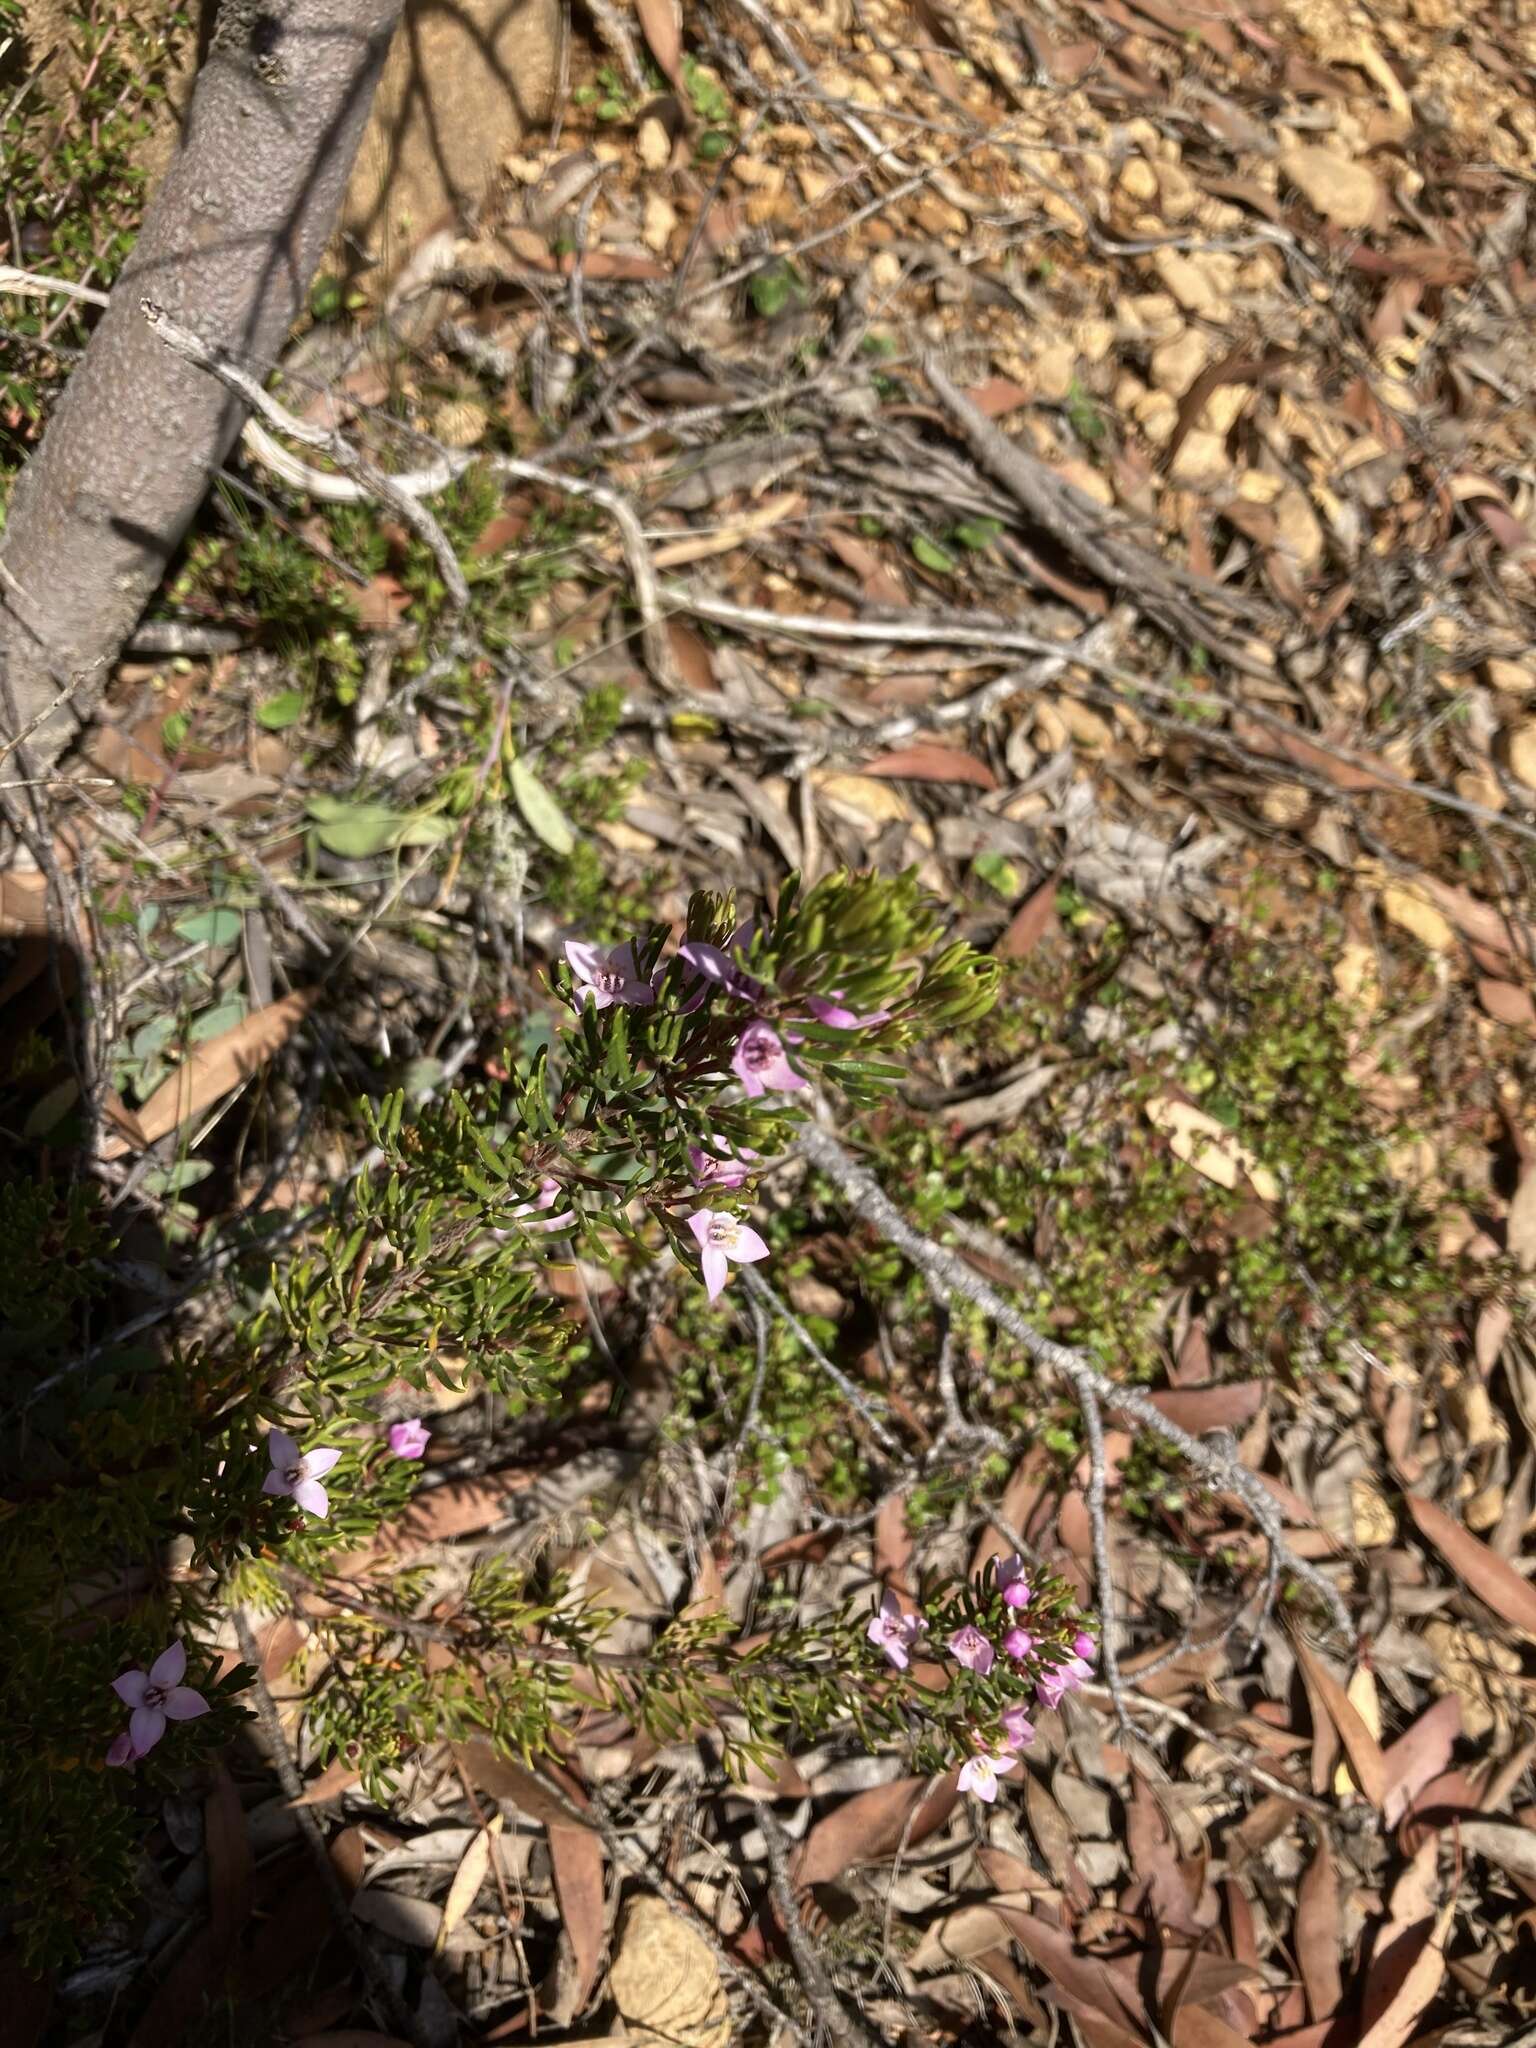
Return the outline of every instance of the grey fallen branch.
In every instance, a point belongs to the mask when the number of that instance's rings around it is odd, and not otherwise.
[[[455,613],[462,613],[469,605],[469,588],[452,545],[433,513],[395,478],[361,455],[335,430],[302,421],[269,396],[257,379],[231,360],[225,351],[212,347],[176,321],[151,299],[139,302],[146,321],[172,351],[213,376],[284,435],[323,454],[356,483],[363,494],[388,507],[431,549]]]
[[[1042,1367],[1069,1386],[1087,1415],[1089,1405],[1119,1415],[1172,1445],[1210,1486],[1241,1499],[1266,1539],[1271,1563],[1265,1590],[1284,1571],[1305,1585],[1322,1601],[1332,1624],[1345,1638],[1354,1638],[1347,1608],[1336,1587],[1311,1563],[1297,1556],[1286,1543],[1279,1507],[1256,1476],[1241,1464],[1235,1444],[1225,1432],[1198,1438],[1166,1418],[1140,1389],[1119,1385],[1102,1373],[1085,1352],[1049,1339],[957,1255],[913,1228],[872,1175],[855,1161],[831,1133],[816,1125],[805,1125],[795,1148],[836,1187],[858,1216],[907,1257],[935,1288],[970,1300]]]

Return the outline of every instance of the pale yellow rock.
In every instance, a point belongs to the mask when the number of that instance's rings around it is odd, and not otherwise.
[[[1259,469],[1250,469],[1241,473],[1238,480],[1237,495],[1246,502],[1263,505],[1273,504],[1286,487],[1286,478]]]
[[[1396,1535],[1396,1519],[1388,1500],[1368,1477],[1358,1476],[1350,1481],[1350,1506],[1354,1541],[1360,1548],[1383,1547],[1393,1542]]]
[[[784,189],[786,174],[783,167],[760,158],[744,156],[738,158],[732,166],[733,175],[743,186],[768,193],[778,193]]]
[[[1294,484],[1287,484],[1273,501],[1280,545],[1300,568],[1307,572],[1317,565],[1323,553],[1324,537],[1320,523],[1305,494]]]
[[[1177,302],[1169,292],[1151,292],[1131,295],[1118,306],[1117,326],[1123,337],[1129,340],[1162,341],[1179,332],[1184,324]]]
[[[678,216],[675,208],[661,193],[651,192],[646,195],[643,209],[642,240],[647,248],[659,255],[665,253],[672,234],[678,225]]]
[[[1507,743],[1508,764],[1511,774],[1527,788],[1536,789],[1536,720],[1527,720],[1510,730]]]
[[[1159,165],[1156,173],[1159,207],[1162,218],[1168,223],[1179,223],[1189,218],[1199,204],[1201,196],[1199,189],[1180,165],[1172,162]]]
[[[1075,378],[1077,357],[1071,340],[1062,340],[1049,344],[1032,359],[1036,392],[1040,399],[1048,403],[1058,403],[1066,399],[1070,392]]]
[[[1536,692],[1536,662],[1490,657],[1484,665],[1488,682],[1492,688],[1512,695],[1523,696]]]
[[[1446,917],[1422,895],[1411,889],[1398,884],[1390,884],[1381,891],[1381,908],[1389,920],[1418,939],[1433,952],[1449,953],[1457,944],[1455,930]]]
[[[883,291],[892,289],[899,281],[902,274],[902,261],[893,251],[882,250],[871,259],[869,270],[871,283],[878,289]]]
[[[1116,330],[1111,322],[1099,317],[1090,317],[1080,321],[1074,331],[1073,342],[1078,353],[1086,362],[1095,363],[1105,360],[1113,345]]]
[[[1088,497],[1108,508],[1115,504],[1114,490],[1104,474],[1087,462],[1075,459],[1056,464],[1056,473],[1063,480]]]
[[[1118,181],[1119,189],[1137,204],[1148,204],[1158,196],[1158,178],[1153,166],[1142,157],[1131,157],[1122,167]]]
[[[1359,941],[1349,941],[1342,948],[1332,970],[1333,983],[1340,999],[1359,1011],[1363,1019],[1374,1015],[1380,1001],[1379,969],[1375,950]]]
[[[457,400],[443,406],[434,414],[432,424],[435,437],[447,446],[456,449],[473,448],[482,439],[489,425],[489,415],[485,407],[475,400]]]
[[[1231,259],[1227,258],[1224,266],[1215,254],[1193,255],[1165,248],[1157,251],[1153,258],[1154,267],[1168,292],[1185,312],[1215,320],[1223,319],[1227,309],[1221,281],[1224,274],[1230,274]]]
[[[1147,387],[1131,372],[1123,371],[1118,378],[1112,393],[1112,402],[1120,411],[1131,412],[1147,393]]]
[[[1476,804],[1487,810],[1498,812],[1506,807],[1507,800],[1505,792],[1497,777],[1489,770],[1469,770],[1457,772],[1453,785],[1457,794],[1468,802]]]
[[[672,150],[671,140],[663,123],[657,117],[649,116],[640,123],[636,138],[636,151],[643,166],[653,172],[663,170],[670,161]]]
[[[1070,734],[1062,712],[1054,701],[1042,700],[1036,707],[1033,736],[1039,751],[1048,758],[1054,757],[1070,743]]]
[[[876,823],[907,822],[911,816],[907,803],[895,783],[882,779],[835,773],[812,776],[813,785],[819,794],[831,802],[853,813],[857,820]]]
[[[1134,415],[1146,439],[1156,446],[1163,446],[1170,440],[1177,423],[1177,407],[1172,397],[1166,393],[1150,392],[1134,407]]]
[[[1281,783],[1267,788],[1259,802],[1260,815],[1269,823],[1281,829],[1291,829],[1307,815],[1312,803],[1312,793],[1300,784]]]
[[[808,206],[817,206],[832,188],[835,181],[832,175],[803,165],[797,170],[796,174],[804,200]]]
[[[1461,1703],[1464,1734],[1476,1742],[1497,1728],[1501,1740],[1523,1715],[1523,1700],[1517,1683],[1522,1661],[1517,1650],[1467,1624],[1432,1619],[1424,1628],[1424,1640],[1434,1660],[1436,1690],[1454,1692]]]
[[[1231,465],[1227,455],[1223,436],[1199,429],[1189,433],[1180,446],[1167,473],[1173,482],[1197,488],[1218,483],[1230,474]]]
[[[1063,696],[1057,703],[1064,726],[1075,744],[1087,750],[1105,750],[1113,743],[1113,728],[1097,711],[1070,696]]]
[[[1231,384],[1218,387],[1207,399],[1201,411],[1199,423],[1210,431],[1225,436],[1248,407],[1253,395],[1244,385]]]
[[[1179,399],[1205,368],[1210,356],[1210,343],[1206,334],[1197,328],[1185,327],[1182,331],[1154,347],[1149,359],[1149,374],[1153,388]]]
[[[609,1976],[609,1989],[635,2048],[726,2048],[733,2031],[728,1999],[715,1956],[700,1934],[665,1901],[646,1893],[634,1898],[625,1911]]]
[[[1297,145],[1282,151],[1279,160],[1282,171],[1319,214],[1336,225],[1348,229],[1362,229],[1369,225],[1376,213],[1383,189],[1372,170],[1320,145]]]

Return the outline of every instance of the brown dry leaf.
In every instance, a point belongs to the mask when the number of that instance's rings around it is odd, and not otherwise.
[[[1053,875],[1037,886],[1014,914],[994,950],[999,958],[1011,960],[1026,958],[1056,922],[1057,876]]]
[[[1421,1791],[1448,1766],[1454,1745],[1463,1730],[1459,1698],[1452,1692],[1429,1707],[1383,1754],[1384,1775],[1383,1822],[1388,1829],[1394,1828]]]
[[[1343,2000],[1339,1952],[1339,1896],[1337,1875],[1326,1838],[1320,1836],[1315,1855],[1303,1875],[1298,1888],[1295,1933],[1295,1946],[1311,2019],[1316,2023],[1331,2018]]]
[[[493,1840],[503,1826],[502,1816],[498,1813],[483,1827],[478,1830],[464,1854],[449,1888],[433,1953],[441,1954],[450,1935],[473,1905],[489,1869]]]
[[[1536,1637],[1536,1589],[1510,1565],[1434,1503],[1410,1493],[1403,1496],[1421,1535],[1438,1550],[1457,1577],[1509,1624]]]
[[[1373,1676],[1368,1666],[1362,1663],[1351,1673],[1346,1689],[1346,1698],[1356,1712],[1369,1735],[1379,1746],[1381,1734],[1380,1705]],[[1345,1799],[1358,1781],[1351,1765],[1340,1764],[1334,1775],[1333,1786],[1336,1797]]]
[[[1414,1960],[1395,1996],[1358,2042],[1358,2048],[1402,2048],[1412,2036],[1420,2018],[1438,1992],[1445,1970],[1443,1946],[1457,1904],[1454,1895],[1443,1909],[1426,1944]]]
[[[728,2048],[732,2026],[728,2000],[716,1959],[700,1933],[664,1901],[647,1893],[632,1900],[623,1916],[608,1985],[635,2048]]]
[[[1295,1653],[1310,1686],[1322,1704],[1341,1741],[1354,1772],[1355,1778],[1366,1798],[1379,1809],[1382,1802],[1385,1776],[1381,1748],[1338,1680],[1300,1636],[1294,1638]]]
[[[295,992],[252,1013],[230,1029],[192,1050],[174,1075],[154,1091],[136,1113],[109,1101],[108,1112],[122,1135],[105,1137],[100,1148],[103,1158],[114,1159],[132,1150],[141,1151],[202,1113],[269,1060],[293,1035],[314,1001],[314,992]]]
[[[253,1856],[244,1810],[234,1783],[222,1761],[215,1764],[213,1781],[204,1804],[204,1838],[207,1855],[210,1931],[215,1954],[227,1956],[252,1909]]]
[[[1076,1912],[1086,1912],[1092,1903],[1092,1894],[1074,1854],[1075,1836],[1066,1815],[1045,1785],[1033,1772],[1026,1769],[1024,1777],[1025,1805],[1030,1828],[1049,1868]]]
[[[1171,2034],[1172,2048],[1250,2048],[1249,2040],[1204,2007],[1196,2005],[1183,2005],[1175,2016]]]
[[[950,784],[965,784],[987,791],[995,790],[998,785],[992,770],[973,755],[937,742],[916,742],[906,748],[894,750],[865,762],[860,770],[863,775],[888,779],[900,779]]]
[[[513,1805],[526,1816],[553,1830],[582,1831],[585,1825],[559,1797],[555,1790],[535,1773],[499,1754],[484,1737],[472,1737],[468,1741],[449,1745],[458,1764],[477,1787],[494,1798]]]
[[[687,96],[682,67],[682,12],[680,0],[636,0],[636,15],[646,42],[660,70],[686,102]]]
[[[307,1784],[300,1798],[290,1803],[295,1806],[309,1806],[323,1803],[339,1797],[342,1793],[361,1782],[361,1774],[337,1761],[328,1766],[313,1780]]]
[[[1515,1193],[1511,1201],[1506,1224],[1507,1249],[1521,1272],[1529,1272],[1536,1263],[1536,1154],[1524,1160]]]
[[[948,1968],[955,1962],[973,1959],[1007,1943],[1009,1929],[1001,1918],[988,1904],[973,1904],[960,1907],[927,1927],[916,1947],[906,1959],[907,1967],[918,1973],[929,1973]]]
[[[1282,1193],[1277,1179],[1233,1133],[1211,1115],[1192,1104],[1173,1097],[1149,1098],[1144,1111],[1155,1127],[1166,1134],[1175,1156],[1206,1178],[1229,1191],[1236,1189],[1240,1178],[1246,1179],[1261,1202],[1277,1203]]]
[[[568,2018],[580,2013],[586,2006],[601,1969],[606,1930],[606,1913],[603,1850],[600,1838],[587,1828],[564,1825],[548,1827],[548,1838],[554,1884],[563,1926],[570,1940],[576,1968]]]
[[[1536,1003],[1527,989],[1506,981],[1485,977],[1477,982],[1477,992],[1480,1003],[1489,1016],[1501,1023],[1536,1034]]]
[[[1147,2039],[1138,2018],[1125,2008],[1112,1977],[1097,1960],[1079,1951],[1067,1930],[1051,1925],[1036,1915],[994,1900],[991,1907],[1004,1921],[1014,1939],[1053,1980],[1075,2014],[1096,2016],[1109,2024],[1118,2038],[1141,2043]]]
[[[795,1883],[800,1887],[833,1881],[854,1865],[876,1862],[893,1853],[904,1839],[913,1847],[947,1820],[956,1802],[955,1772],[948,1774],[933,1793],[924,1800],[925,1779],[906,1778],[856,1794],[815,1824],[795,1858]]]
[[[1474,1355],[1479,1372],[1486,1380],[1499,1358],[1513,1324],[1513,1312],[1509,1305],[1499,1300],[1491,1300],[1483,1305],[1479,1313],[1474,1336]]]
[[[454,1482],[418,1495],[406,1512],[381,1529],[368,1548],[337,1560],[336,1569],[354,1577],[364,1573],[384,1560],[394,1561],[431,1544],[478,1532],[507,1515],[509,1498],[533,1485],[539,1476],[534,1469],[515,1467],[476,1479]]]
[[[1147,1397],[1166,1419],[1187,1431],[1196,1434],[1219,1428],[1241,1431],[1252,1421],[1264,1405],[1266,1390],[1265,1382],[1253,1381],[1203,1387],[1156,1391]]]

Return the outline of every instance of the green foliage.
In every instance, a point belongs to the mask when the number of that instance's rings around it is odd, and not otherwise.
[[[798,1068],[857,1104],[874,1105],[900,1071],[891,1056],[921,1033],[964,1026],[992,1002],[996,970],[962,943],[941,946],[941,921],[912,878],[839,874],[802,893],[794,881],[748,931],[728,896],[695,895],[686,931],[717,965],[705,972],[665,950],[669,927],[642,924],[628,934],[655,1001],[599,1009],[558,964],[565,1028],[506,1046],[497,1079],[428,1099],[399,1090],[361,1109],[379,1163],[337,1194],[331,1213],[265,1275],[245,1264],[246,1315],[202,1320],[204,1342],[159,1353],[111,1334],[112,1227],[95,1194],[10,1175],[0,1181],[0,1256],[13,1279],[0,1303],[0,1354],[13,1362],[11,1408],[0,1436],[0,1708],[21,1750],[0,1782],[0,1821],[9,1849],[0,1889],[34,1959],[51,1960],[130,1895],[133,1845],[158,1798],[234,1732],[245,1673],[214,1681],[194,1649],[216,1609],[237,1601],[271,1608],[358,1552],[410,1503],[420,1468],[386,1449],[377,1404],[389,1386],[481,1386],[506,1415],[556,1409],[586,1341],[539,1274],[546,1259],[649,1263],[668,1246],[689,1275],[700,1265],[689,1214],[746,1208],[753,1189],[720,1184],[700,1163],[782,1151],[802,1102],[792,1093],[743,1098],[731,1061],[744,1028],[758,1018],[779,1028]],[[912,1700],[884,1671],[850,1703],[848,1673],[871,1664],[857,1620],[775,1634],[743,1655],[725,1618],[683,1613],[639,1664],[603,1651],[605,1620],[558,1579],[494,1564],[478,1570],[449,1623],[422,1622],[418,1577],[341,1582],[319,1633],[331,1656],[310,1711],[320,1754],[352,1762],[380,1798],[409,1747],[481,1729],[508,1754],[544,1749],[577,1673],[658,1739],[715,1728],[729,1709],[729,1767],[835,1725],[906,1738]],[[102,1761],[125,1719],[111,1680],[130,1663],[146,1667],[173,1638],[193,1645],[190,1678],[212,1706],[123,1771]],[[310,1451],[337,1451],[324,1520],[266,1488],[273,1426]],[[922,1755],[963,1753],[998,1701],[960,1677],[930,1713]],[[214,958],[236,937],[239,915],[216,897],[174,925]],[[852,1492],[858,1454],[829,1414],[822,1465],[832,1487]],[[156,1170],[152,1193],[173,1209],[207,1164],[187,1159]],[[147,1017],[134,1026],[133,1053],[146,1077],[174,1034]],[[818,1021],[806,999],[832,995],[871,1021],[851,1029]],[[773,1425],[793,1368],[778,1344],[763,1413]],[[618,705],[598,696],[571,747],[612,729]],[[117,1599],[149,1566],[155,1573],[143,1598]],[[938,1589],[939,1611],[976,1593]]]

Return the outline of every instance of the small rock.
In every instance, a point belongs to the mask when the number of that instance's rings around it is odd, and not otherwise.
[[[1507,740],[1507,757],[1510,773],[1528,789],[1536,789],[1536,720],[1527,720],[1510,730]]]
[[[1487,810],[1498,812],[1505,807],[1507,799],[1502,785],[1490,770],[1461,770],[1454,778],[1455,792],[1467,802],[1474,803]]]
[[[1529,660],[1515,660],[1491,657],[1484,664],[1488,682],[1492,688],[1515,696],[1526,696],[1536,691],[1536,664]]]
[[[872,285],[883,291],[892,289],[900,280],[903,268],[901,260],[893,251],[880,251],[870,260],[869,275]]]
[[[1181,398],[1205,367],[1209,357],[1209,344],[1204,332],[1187,326],[1173,337],[1158,344],[1151,352],[1149,372],[1153,388]]]
[[[1290,783],[1280,783],[1267,788],[1260,800],[1259,808],[1262,816],[1267,822],[1281,829],[1292,829],[1307,815],[1312,803],[1312,793],[1302,785]]]
[[[1230,473],[1230,466],[1223,436],[1206,431],[1194,430],[1189,433],[1180,446],[1168,471],[1170,480],[1175,483],[1196,487],[1221,481]]]
[[[1158,179],[1153,167],[1142,157],[1132,157],[1123,165],[1118,181],[1119,189],[1137,204],[1146,204],[1155,199],[1158,193]]]
[[[1299,145],[1281,152],[1280,165],[1285,175],[1319,214],[1334,224],[1347,229],[1364,229],[1375,217],[1381,196],[1381,187],[1373,171],[1318,145]]]
[[[1196,210],[1201,196],[1198,188],[1179,164],[1165,163],[1158,166],[1156,176],[1159,199],[1159,210],[1164,220],[1170,223],[1185,221]]]
[[[1420,894],[1404,886],[1392,884],[1382,890],[1380,901],[1383,912],[1391,921],[1418,939],[1433,952],[1447,953],[1454,949],[1456,942],[1455,931],[1446,917]]]
[[[1068,397],[1075,379],[1076,353],[1071,340],[1062,340],[1048,345],[1033,358],[1032,368],[1037,394],[1042,401],[1059,403]]]
[[[1072,740],[1081,747],[1093,750],[1107,749],[1114,741],[1113,727],[1096,711],[1068,695],[1058,700],[1057,707],[1061,720]]]
[[[1287,484],[1275,498],[1274,507],[1279,544],[1302,571],[1309,571],[1316,566],[1323,553],[1324,537],[1321,526],[1305,494],[1296,484]]]
[[[666,198],[657,192],[647,194],[644,205],[641,239],[647,248],[660,255],[665,253],[671,236],[678,223],[677,211]]]
[[[452,402],[440,408],[433,417],[433,431],[437,439],[450,448],[467,449],[477,445],[489,427],[489,416],[485,407],[476,401],[465,399]]]
[[[636,139],[636,151],[644,168],[653,172],[663,170],[671,160],[672,142],[663,123],[654,116],[649,116],[640,123]]]
[[[1154,254],[1153,262],[1160,279],[1174,299],[1187,313],[1216,320],[1222,320],[1227,312],[1222,277],[1232,267],[1230,257],[1222,265],[1214,254],[1196,256],[1163,247]]]

